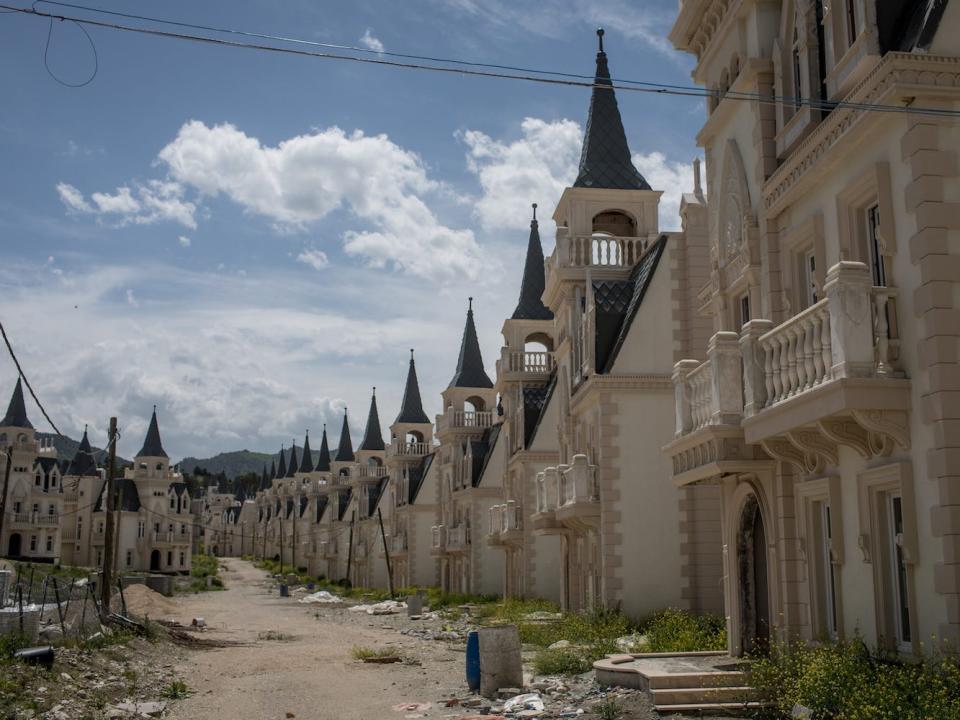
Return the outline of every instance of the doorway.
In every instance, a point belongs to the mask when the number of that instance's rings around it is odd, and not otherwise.
[[[13,533],[9,538],[7,556],[11,558],[17,558],[21,556],[22,544],[22,536],[18,533]]]
[[[738,555],[740,583],[741,629],[741,646],[745,654],[764,654],[769,648],[770,628],[769,590],[766,531],[760,507],[756,497],[752,494],[745,504],[741,514],[738,536]]]
[[[151,552],[150,559],[150,572],[156,572],[160,570],[161,560],[161,556],[160,551],[155,549]]]

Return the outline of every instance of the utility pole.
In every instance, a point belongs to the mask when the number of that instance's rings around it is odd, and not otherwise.
[[[381,510],[378,506],[377,511],[379,524],[384,550],[385,559],[388,576],[388,584],[391,600],[394,596],[393,577],[388,545],[385,533]]]
[[[113,570],[114,574],[118,574],[119,558],[119,548],[121,517],[123,502],[123,488],[122,486],[117,490],[118,496],[118,500],[115,509],[115,530],[113,556]]]
[[[351,571],[352,569],[353,549],[353,542],[354,524],[356,517],[356,511],[352,511],[349,529],[348,544],[347,575],[345,576],[352,587]]]
[[[12,444],[7,447],[5,455],[6,463],[5,462],[4,478],[2,492],[0,496],[0,539],[3,535],[3,528],[5,520],[8,490],[12,467]]]
[[[110,613],[111,584],[114,526],[114,512],[116,507],[114,470],[116,457],[116,451],[117,417],[111,417],[109,422],[108,445],[109,449],[108,458],[106,494],[107,505],[105,516],[105,524],[104,547],[101,585],[101,612],[104,618]]]
[[[283,519],[284,509],[282,506],[279,518],[279,559],[280,563],[279,574],[283,575],[283,542],[284,538],[283,531]]]
[[[296,555],[297,539],[296,535],[297,529],[297,517],[299,513],[299,495],[295,499],[294,513],[292,531],[292,559],[291,561],[293,573],[297,573]]]

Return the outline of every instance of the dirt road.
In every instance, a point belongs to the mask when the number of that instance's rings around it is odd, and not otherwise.
[[[194,694],[172,706],[169,717],[180,720],[285,720],[291,717],[304,720],[371,720],[388,717],[402,720],[408,713],[392,710],[398,703],[433,702],[430,717],[442,717],[436,702],[449,693],[464,693],[463,652],[444,643],[427,643],[396,633],[397,625],[409,621],[399,616],[378,617],[302,604],[269,592],[264,583],[267,574],[242,560],[228,559],[223,577],[228,590],[184,597],[178,603],[177,619],[188,624],[193,617],[202,616],[211,629],[207,637],[249,642],[249,646],[189,652],[176,669]],[[365,665],[354,660],[351,653],[353,646],[396,647],[406,657],[419,661],[415,664]]]

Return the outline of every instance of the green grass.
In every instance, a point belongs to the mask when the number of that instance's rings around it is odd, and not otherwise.
[[[398,653],[395,649],[389,648],[373,648],[362,646],[354,646],[351,652],[354,659],[362,662],[374,659],[397,657]]]
[[[537,652],[533,660],[533,669],[537,675],[575,675],[589,672],[592,668],[592,662],[588,655],[577,649],[560,649],[554,650],[544,649]]]
[[[184,591],[193,593],[224,590],[224,586],[219,574],[220,566],[218,558],[210,555],[193,555],[191,559],[190,582]],[[212,578],[209,588],[207,577]]]
[[[617,720],[623,716],[623,707],[621,702],[614,698],[606,698],[594,704],[593,710],[600,720]]]
[[[685,611],[673,608],[668,608],[652,615],[640,623],[639,632],[646,637],[646,646],[642,651],[649,652],[683,652],[717,650],[725,650],[727,646],[727,639],[725,621],[722,617],[711,615],[695,615]]]
[[[161,693],[163,697],[170,699],[180,699],[188,696],[190,691],[186,683],[180,680],[174,680],[165,687],[163,689]]]

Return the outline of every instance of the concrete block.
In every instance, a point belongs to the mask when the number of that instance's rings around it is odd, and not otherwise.
[[[481,672],[480,693],[485,697],[495,697],[497,690],[506,687],[523,688],[523,675],[520,640],[517,626],[512,625],[481,628],[479,634],[480,664]]]

